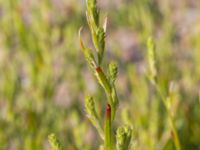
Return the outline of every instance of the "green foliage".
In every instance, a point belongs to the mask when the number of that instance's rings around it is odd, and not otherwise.
[[[86,1],[87,5],[87,9],[86,14],[88,23],[91,33],[94,45],[96,49],[98,57],[98,65],[100,65],[102,61],[105,47],[105,32],[106,30],[99,25],[99,10],[97,8],[96,4],[96,0],[88,0]]]
[[[0,126],[0,150],[37,150],[51,148],[48,139],[48,135],[53,132],[58,136],[63,149],[76,150],[88,150],[105,149],[105,145],[112,145],[111,149],[117,149],[117,145],[124,142],[124,136],[118,141],[116,136],[118,132],[118,127],[123,128],[125,124],[130,127],[134,133],[130,140],[129,149],[144,150],[172,150],[179,149],[198,150],[200,143],[200,95],[199,91],[200,79],[200,58],[199,1],[141,0],[110,1],[102,0],[88,0],[85,5],[84,1],[76,0],[44,0],[40,1],[30,0],[0,0]],[[111,119],[106,120],[106,104],[111,105]],[[81,53],[77,33],[81,25],[85,28],[81,32],[80,44],[82,48]],[[90,65],[90,71],[87,67],[86,63]],[[89,93],[90,97],[83,98]],[[101,12],[97,6],[101,8]]]
[[[87,113],[88,117],[94,126],[95,126],[99,133],[102,139],[104,140],[104,133],[101,127],[100,121],[99,120],[99,116],[98,118],[97,113],[96,111],[94,101],[92,97],[88,96],[86,97],[85,98],[85,109]]]
[[[116,62],[111,62],[109,65],[109,78],[111,85],[113,85],[117,77],[118,69]]]
[[[48,137],[49,142],[51,146],[51,150],[62,150],[61,144],[60,143],[55,135],[56,134],[50,134]]]
[[[157,71],[156,64],[156,58],[155,45],[152,38],[149,38],[147,42],[148,54],[148,59],[149,71],[148,75],[150,80],[154,85],[156,82]]]
[[[84,55],[87,61],[93,70],[94,74],[95,75],[97,80],[104,89],[105,92],[107,96],[107,102],[105,118],[104,123],[104,134],[103,138],[104,142],[104,149],[107,150],[113,150],[114,144],[112,141],[113,137],[112,136],[112,126],[115,116],[115,114],[117,107],[118,100],[116,91],[114,83],[117,77],[117,71],[118,73],[117,65],[113,62],[109,64],[109,76],[107,77],[103,71],[101,67],[101,62],[102,62],[105,45],[105,36],[106,26],[104,29],[99,26],[99,12],[96,7],[96,1],[88,0],[87,3],[87,19],[92,35],[93,42],[97,52],[98,60],[98,65],[96,65],[95,61],[91,51],[86,48],[85,47],[80,36],[81,28],[79,32],[80,44],[80,45],[84,53]],[[96,127],[102,138],[102,133],[100,129],[100,120],[98,120],[94,106],[94,102],[92,98],[87,96],[85,106],[89,117],[94,126]],[[128,146],[129,142],[126,143],[126,148],[128,148]],[[95,64],[93,66],[90,64]],[[96,67],[94,70],[95,65]],[[98,11],[98,16],[97,14]]]
[[[125,127],[119,127],[117,130],[116,138],[117,140],[117,150],[125,150],[129,149],[129,145],[131,140],[132,133],[132,129],[128,126],[123,126]]]

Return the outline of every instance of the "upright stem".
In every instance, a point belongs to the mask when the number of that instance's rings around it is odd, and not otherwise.
[[[181,147],[178,135],[175,125],[174,121],[172,116],[170,114],[169,121],[170,119],[170,123],[172,130],[172,135],[173,133],[172,138],[173,138],[176,149],[177,150],[181,150]]]
[[[105,130],[104,128],[105,132],[105,150],[112,150],[112,138],[111,133],[112,135],[111,126],[111,108],[110,104],[107,104],[106,109],[105,124],[105,128],[104,126]]]
[[[181,146],[179,138],[175,124],[173,117],[168,107],[167,106],[165,99],[158,85],[156,84],[155,83],[155,87],[157,91],[161,98],[161,99],[163,102],[166,108],[169,119],[170,124],[173,136],[174,146],[175,144],[176,150],[180,150],[182,149]]]

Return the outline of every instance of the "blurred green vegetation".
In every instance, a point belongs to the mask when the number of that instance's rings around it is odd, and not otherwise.
[[[57,135],[63,147],[70,150],[81,150],[96,149],[101,142],[96,131],[91,125],[85,115],[83,104],[84,95],[89,92],[93,94],[98,104],[99,111],[103,116],[105,103],[101,101],[106,98],[98,84],[94,80],[88,69],[87,65],[79,48],[78,31],[80,27],[84,25],[84,41],[91,43],[86,25],[85,14],[85,2],[80,0],[0,0],[0,150],[30,150],[49,149],[48,135],[53,132]],[[174,150],[174,146],[165,109],[158,94],[153,90],[146,77],[147,73],[147,55],[146,41],[149,36],[153,36],[156,43],[158,66],[158,81],[163,93],[167,96],[170,82],[175,84],[175,92],[173,96],[172,110],[183,150],[200,150],[200,67],[200,2],[193,0],[179,0],[175,1],[169,0],[162,1],[156,0],[115,0],[109,1],[103,0],[98,3],[104,16],[108,15],[108,27],[106,51],[106,60],[116,60],[119,64],[119,77],[116,84],[120,102],[117,114],[116,125],[127,124],[134,126],[134,137],[132,141],[132,148],[144,150],[155,149]]]

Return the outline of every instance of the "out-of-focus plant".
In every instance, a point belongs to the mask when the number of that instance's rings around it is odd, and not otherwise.
[[[104,142],[104,146],[103,146],[105,150],[111,150],[116,149],[115,142],[113,135],[113,125],[116,112],[118,103],[118,99],[116,90],[115,85],[115,81],[117,77],[117,73],[118,71],[116,63],[112,62],[109,65],[109,70],[107,76],[103,70],[102,65],[104,56],[105,46],[105,40],[107,21],[107,17],[105,20],[103,26],[100,26],[100,14],[96,4],[96,0],[87,0],[87,9],[86,13],[87,21],[89,26],[93,41],[94,46],[96,51],[93,52],[90,48],[86,48],[81,38],[81,28],[79,32],[80,44],[81,48],[88,63],[91,68],[96,79],[105,91],[107,98],[107,104],[105,110],[104,129],[100,123],[100,118],[97,114],[95,106],[95,100],[91,97],[85,97],[85,104],[86,112],[93,125],[96,127],[101,137]],[[121,128],[119,130],[116,141],[117,141],[117,149],[119,150],[124,149],[128,149],[131,137],[132,130],[129,126],[128,129]],[[123,130],[123,134],[121,131]]]
[[[51,146],[51,149],[54,150],[62,150],[61,144],[60,143],[55,135],[56,134],[50,134],[48,137],[49,142]]]
[[[181,144],[182,149],[197,150],[200,144],[200,114],[200,95],[199,91],[200,79],[200,42],[199,1],[176,2],[169,0],[141,0],[107,1],[105,6],[104,0],[98,2],[109,15],[109,31],[107,51],[105,49],[105,42],[98,43],[105,39],[105,25],[100,26],[100,14],[95,4],[91,1],[89,9],[97,19],[89,21],[97,27],[92,28],[93,42],[96,43],[92,52],[96,64],[100,66],[111,86],[104,86],[107,91],[111,88],[112,97],[117,96],[113,87],[117,87],[117,93],[120,99],[120,105],[117,111],[115,119],[111,121],[112,143],[116,143],[116,147],[121,148],[124,142],[126,130],[121,129],[117,130],[117,124],[123,124],[134,125],[134,133],[131,142],[130,149],[152,150],[156,149],[171,150],[176,149],[173,122]],[[110,124],[110,120],[103,117],[102,113],[106,108],[106,101],[105,94],[94,85],[88,77],[89,73],[85,69],[84,61],[77,45],[77,29],[85,23],[84,14],[84,4],[78,0],[43,0],[39,2],[32,0],[0,0],[0,122],[0,150],[13,149],[27,150],[48,149],[47,135],[53,131],[58,137],[63,149],[79,150],[97,149],[101,141],[101,148],[104,149],[105,131],[111,131],[103,124]],[[144,45],[149,35],[154,35],[156,44],[156,59],[149,63],[149,79],[146,83],[145,63],[149,59],[144,57],[146,48]],[[100,135],[99,141],[95,133],[91,132],[92,128],[85,119],[80,99],[83,90],[87,91],[92,88],[93,96],[87,96],[85,101],[94,101],[85,106],[85,110],[89,119]],[[116,64],[106,65],[112,58],[119,63],[120,71],[116,81],[111,79],[117,72]],[[159,90],[152,84],[154,79]],[[88,112],[87,108],[91,107],[94,111]],[[107,111],[109,115],[110,110],[108,105]],[[84,33],[82,38],[87,39]],[[112,136],[117,133],[116,139]],[[91,14],[87,18],[91,20]],[[84,78],[89,79],[85,83]],[[169,81],[175,81],[171,85]],[[95,68],[91,69],[96,73]],[[161,98],[161,94],[165,102]]]
[[[148,73],[147,75],[152,85],[155,87],[156,91],[159,95],[166,109],[167,114],[169,121],[170,126],[172,131],[172,138],[174,141],[174,145],[175,143],[176,150],[181,150],[181,146],[179,138],[177,131],[173,114],[171,109],[173,104],[172,105],[173,99],[173,84],[171,84],[169,90],[169,94],[166,96],[163,94],[157,80],[158,74],[157,75],[158,70],[156,65],[158,65],[156,59],[156,50],[154,42],[152,38],[149,38],[147,42],[148,54]]]

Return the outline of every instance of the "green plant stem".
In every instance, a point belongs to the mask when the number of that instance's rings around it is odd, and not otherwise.
[[[167,111],[167,112],[169,119],[170,125],[172,130],[173,138],[176,149],[176,150],[180,150],[182,149],[181,146],[179,138],[176,127],[175,128],[175,123],[172,115],[170,111],[167,106],[164,95],[162,93],[159,87],[155,82],[154,84],[153,84],[156,90],[161,98],[161,99],[163,102]]]
[[[111,86],[102,69],[100,68],[102,67],[97,67],[96,70],[96,75],[97,79],[100,83],[102,87],[103,87],[107,97],[109,104],[110,102],[111,108],[111,122],[114,120],[115,116],[116,108],[113,101],[112,95]]]
[[[112,136],[111,123],[111,108],[110,104],[107,104],[106,109],[105,124],[105,150],[112,150],[112,137],[111,134]]]
[[[173,118],[170,113],[169,119],[172,130],[174,143],[175,143],[176,150],[181,150],[181,147],[178,135],[175,125]]]

